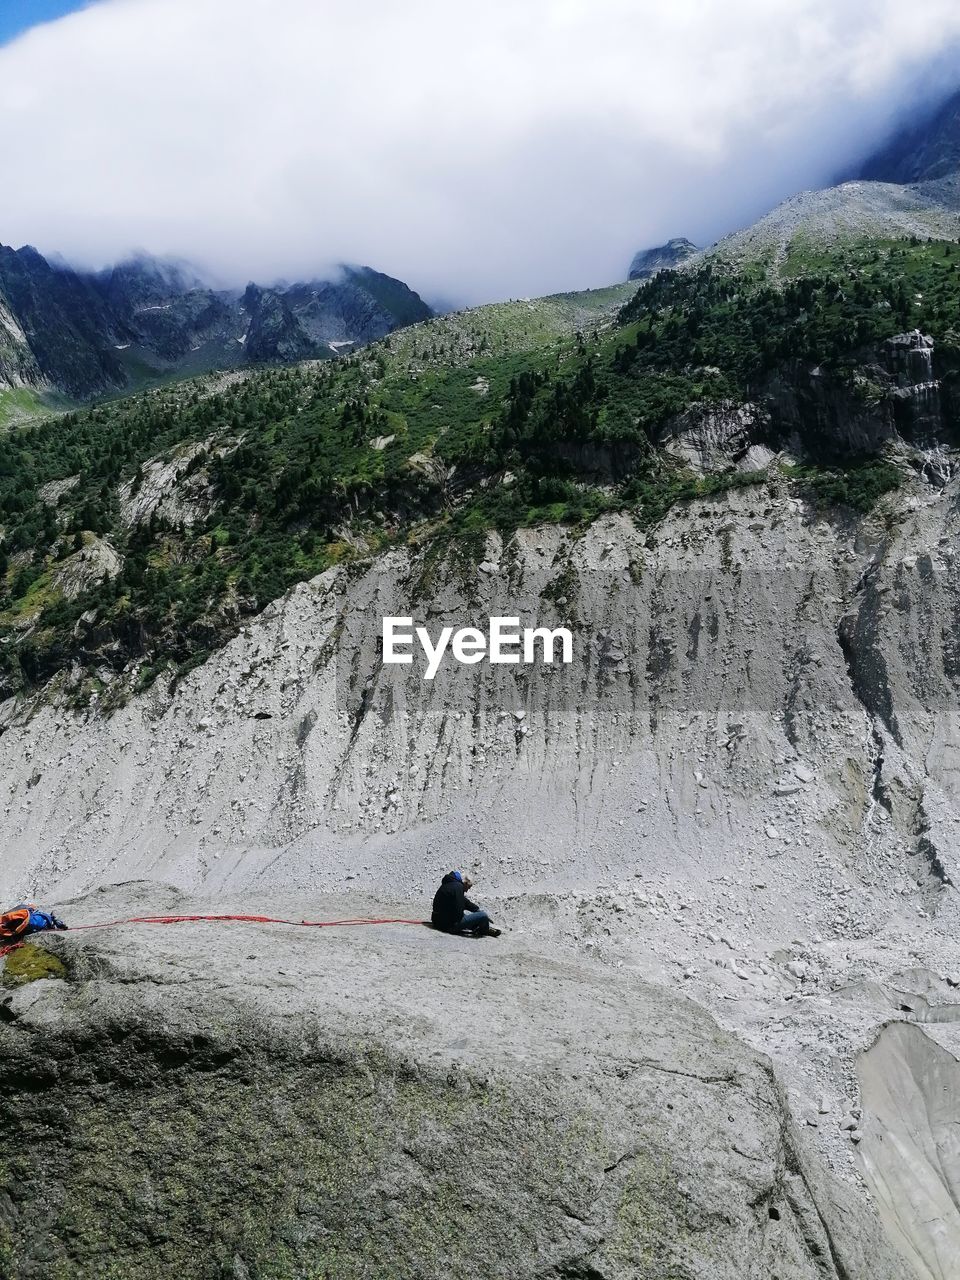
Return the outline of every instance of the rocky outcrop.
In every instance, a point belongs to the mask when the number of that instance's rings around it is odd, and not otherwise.
[[[141,467],[132,479],[121,484],[118,490],[121,518],[124,525],[141,525],[155,518],[163,520],[172,525],[190,526],[208,516],[214,505],[214,497],[208,475],[199,465],[210,458],[226,452],[237,443],[228,439],[215,442],[200,442],[175,449],[169,455],[151,460]]]
[[[758,389],[770,423],[768,442],[814,458],[860,457],[877,454],[890,444],[908,445],[920,466],[957,444],[960,419],[960,387],[957,352],[949,345],[939,350],[930,336],[915,331],[893,336],[874,349],[859,353],[854,371],[837,372],[818,366],[810,368],[797,361],[781,369]],[[728,414],[726,431],[734,429]],[[931,479],[938,471],[931,465]],[[734,445],[740,438],[734,430]]]
[[[24,331],[0,292],[0,386],[10,388],[43,386],[43,376],[30,349]]]
[[[689,1000],[587,963],[567,964],[521,941],[467,943],[412,925],[307,931],[278,926],[186,924],[70,934],[47,941],[67,971],[11,989],[0,1005],[0,1138],[6,1153],[0,1172],[0,1266],[22,1280],[51,1273],[185,1278],[336,1275],[337,1280],[490,1276],[508,1280],[734,1280],[781,1275],[796,1280],[906,1280],[903,1265],[878,1237],[873,1213],[812,1161],[766,1061],[727,1034]],[[168,891],[129,886],[70,904],[71,917],[88,923],[152,911],[189,911],[191,903]],[[395,915],[398,905],[355,899],[310,903],[309,915]],[[308,909],[298,901],[286,904],[295,920]]]
[[[960,1248],[960,1160],[955,1135],[960,1103],[960,1064],[955,1056],[923,1030],[905,1021],[887,1024],[858,1065],[864,1111],[862,1150],[865,1172],[877,1198],[889,1234],[921,1280],[951,1280]],[[957,1020],[960,1010],[955,1004],[948,1011]]]
[[[697,247],[686,238],[678,237],[670,240],[665,244],[640,251],[635,255],[630,265],[628,279],[633,280],[646,280],[661,270],[675,268],[698,252]]]
[[[666,422],[657,432],[657,444],[683,465],[702,474],[722,471],[738,465],[750,469],[760,457],[768,461],[781,448],[800,458],[831,462],[875,456],[892,446],[909,457],[929,479],[942,484],[953,472],[952,452],[960,439],[960,352],[949,343],[938,346],[930,336],[917,331],[892,336],[873,348],[859,351],[853,364],[841,370],[795,361],[788,362],[751,388],[752,400],[698,401]]]
[[[881,356],[884,370],[895,383],[888,391],[899,436],[920,448],[937,449],[956,446],[960,433],[960,354],[954,347],[946,350],[936,349],[933,339],[916,330],[910,333],[893,336],[883,346]]]
[[[747,459],[748,452],[770,436],[769,414],[760,406],[729,401],[714,403],[704,402],[693,405],[670,421],[659,433],[658,442],[668,454],[693,470],[702,473],[722,471],[731,464],[743,460],[749,469],[753,461]],[[773,456],[767,450],[766,461]]]
[[[86,537],[83,545],[61,562],[53,574],[53,587],[68,599],[73,599],[93,586],[116,577],[122,567],[122,560],[109,542],[91,534]]]

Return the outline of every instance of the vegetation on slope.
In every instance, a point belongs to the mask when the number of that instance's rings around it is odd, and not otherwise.
[[[621,312],[622,322],[634,325],[633,348],[624,350],[624,366],[637,361],[646,369],[670,370],[686,363],[720,366],[739,393],[747,393],[763,375],[795,358],[838,369],[856,367],[864,349],[883,339],[919,327],[936,338],[940,347],[960,358],[960,244],[952,242],[901,242],[870,242],[842,251],[815,250],[795,241],[787,261],[789,277],[780,288],[771,286],[762,275],[736,277],[709,263],[687,273],[662,273]]]
[[[192,663],[283,590],[344,558],[394,540],[558,520],[585,523],[604,510],[628,509],[644,522],[656,521],[679,499],[765,478],[731,468],[712,476],[694,476],[664,454],[658,443],[664,428],[692,405],[737,404],[761,393],[765,377],[798,361],[812,362],[853,383],[870,344],[918,325],[935,335],[948,363],[960,354],[957,332],[960,246],[904,242],[791,259],[792,279],[776,290],[759,277],[729,276],[710,263],[685,273],[663,272],[626,303],[613,326],[605,320],[621,297],[616,291],[485,308],[426,322],[341,361],[260,372],[244,378],[188,383],[53,419],[0,436],[0,686],[6,691],[43,681],[72,664],[104,674],[139,658],[147,674],[163,663]],[[840,502],[864,511],[898,482],[899,471],[883,459],[810,458],[792,479],[826,507]],[[119,571],[112,574],[103,546],[119,557]]]
[[[0,430],[46,417],[53,413],[70,407],[70,402],[64,397],[48,392],[41,392],[29,387],[2,387],[0,391]]]

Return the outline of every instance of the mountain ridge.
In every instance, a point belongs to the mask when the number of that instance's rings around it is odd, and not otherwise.
[[[260,363],[336,357],[342,349],[378,339],[401,325],[428,318],[433,312],[406,284],[368,267],[341,266],[337,279],[265,286],[251,283],[244,289],[219,289],[208,284],[188,265],[139,255],[98,272],[85,272],[47,261],[32,245],[15,250],[0,244],[0,388],[26,387],[83,400],[127,390],[152,379]]]

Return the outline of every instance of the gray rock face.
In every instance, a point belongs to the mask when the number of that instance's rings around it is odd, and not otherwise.
[[[27,386],[42,386],[43,377],[20,324],[8,303],[0,296],[0,377],[7,388],[17,388]]]
[[[115,347],[123,341],[121,326],[99,293],[93,278],[50,264],[30,245],[16,251],[0,244],[0,307],[7,316],[5,341],[0,338],[0,386],[27,384],[54,388],[72,396],[94,395],[123,385],[123,371]]]
[[[668,453],[700,473],[722,470],[730,463],[745,458],[750,448],[758,443],[758,437],[769,437],[769,416],[762,407],[731,402],[720,402],[713,404],[698,404],[688,409],[667,424],[660,434],[659,441]]]
[[[769,378],[761,393],[771,427],[767,439],[805,454],[873,456],[892,443],[907,444],[922,455],[924,450],[938,451],[957,444],[957,413],[960,401],[952,354],[936,350],[933,338],[916,331],[891,337],[871,351],[864,352],[854,379],[839,377],[818,366],[811,368],[796,362]]]
[[[865,1112],[861,1152],[867,1177],[874,1190],[889,1234],[922,1280],[951,1280],[960,1254],[960,1154],[955,1136],[960,1110],[960,1065],[955,1056],[918,1027],[904,1022],[888,1024],[862,1058],[858,1069]],[[960,1014],[955,1005],[952,1010],[954,1021]]]
[[[56,584],[66,598],[74,598],[92,585],[116,577],[122,566],[121,558],[110,544],[94,535],[90,535],[85,541],[83,546],[65,558],[56,571]]]
[[[676,267],[696,253],[698,248],[690,241],[682,237],[670,239],[666,244],[640,251],[634,257],[630,265],[629,280],[646,280],[661,270]]]
[[[601,845],[615,875],[657,855],[637,837],[635,794],[656,799],[654,827],[682,846],[737,851],[745,837],[765,845],[765,825],[853,848],[883,786],[888,833],[915,851],[921,830],[932,871],[918,894],[939,886],[931,862],[953,857],[950,824],[960,805],[952,752],[960,716],[956,696],[956,479],[941,489],[895,495],[896,510],[850,526],[816,520],[800,500],[744,490],[676,509],[651,536],[624,517],[604,519],[573,541],[559,527],[518,532],[506,548],[494,537],[481,561],[496,573],[427,564],[407,550],[384,557],[362,574],[333,571],[293,591],[209,661],[170,687],[164,680],[108,717],[64,715],[56,706],[3,706],[0,879],[8,895],[87,889],[118,864],[127,875],[162,875],[184,885],[248,884],[268,864],[275,882],[336,884],[365,868],[371,843],[391,837],[404,875],[421,876],[430,829],[450,836],[479,821],[505,879],[531,844],[559,879],[577,872],[579,855],[562,836],[571,821]],[[442,667],[436,680],[379,662],[379,618],[414,614],[460,627],[499,613],[550,626],[573,620],[577,661],[568,668]],[[776,760],[817,762],[826,790],[800,823],[767,809],[767,797],[784,772]],[[716,796],[693,780],[694,769],[716,775]],[[518,744],[511,720],[522,709],[530,733]]]
[[[8,1275],[121,1275],[127,1280],[228,1276],[464,1278],[481,1274],[503,1280],[736,1280],[782,1276],[795,1280],[904,1280],[903,1267],[878,1238],[872,1213],[812,1166],[767,1064],[685,999],[592,966],[564,964],[516,941],[464,941],[411,925],[314,931],[235,924],[188,924],[79,933],[45,941],[66,964],[67,979],[42,979],[14,990],[0,1003],[0,1248]],[[192,907],[170,892],[128,886],[70,905],[75,922]],[[395,914],[397,904],[357,900],[285,903],[292,917]]]

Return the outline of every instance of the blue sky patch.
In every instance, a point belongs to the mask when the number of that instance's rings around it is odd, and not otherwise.
[[[0,0],[0,45],[5,44],[29,28],[60,17],[68,13],[85,7],[87,0]]]

